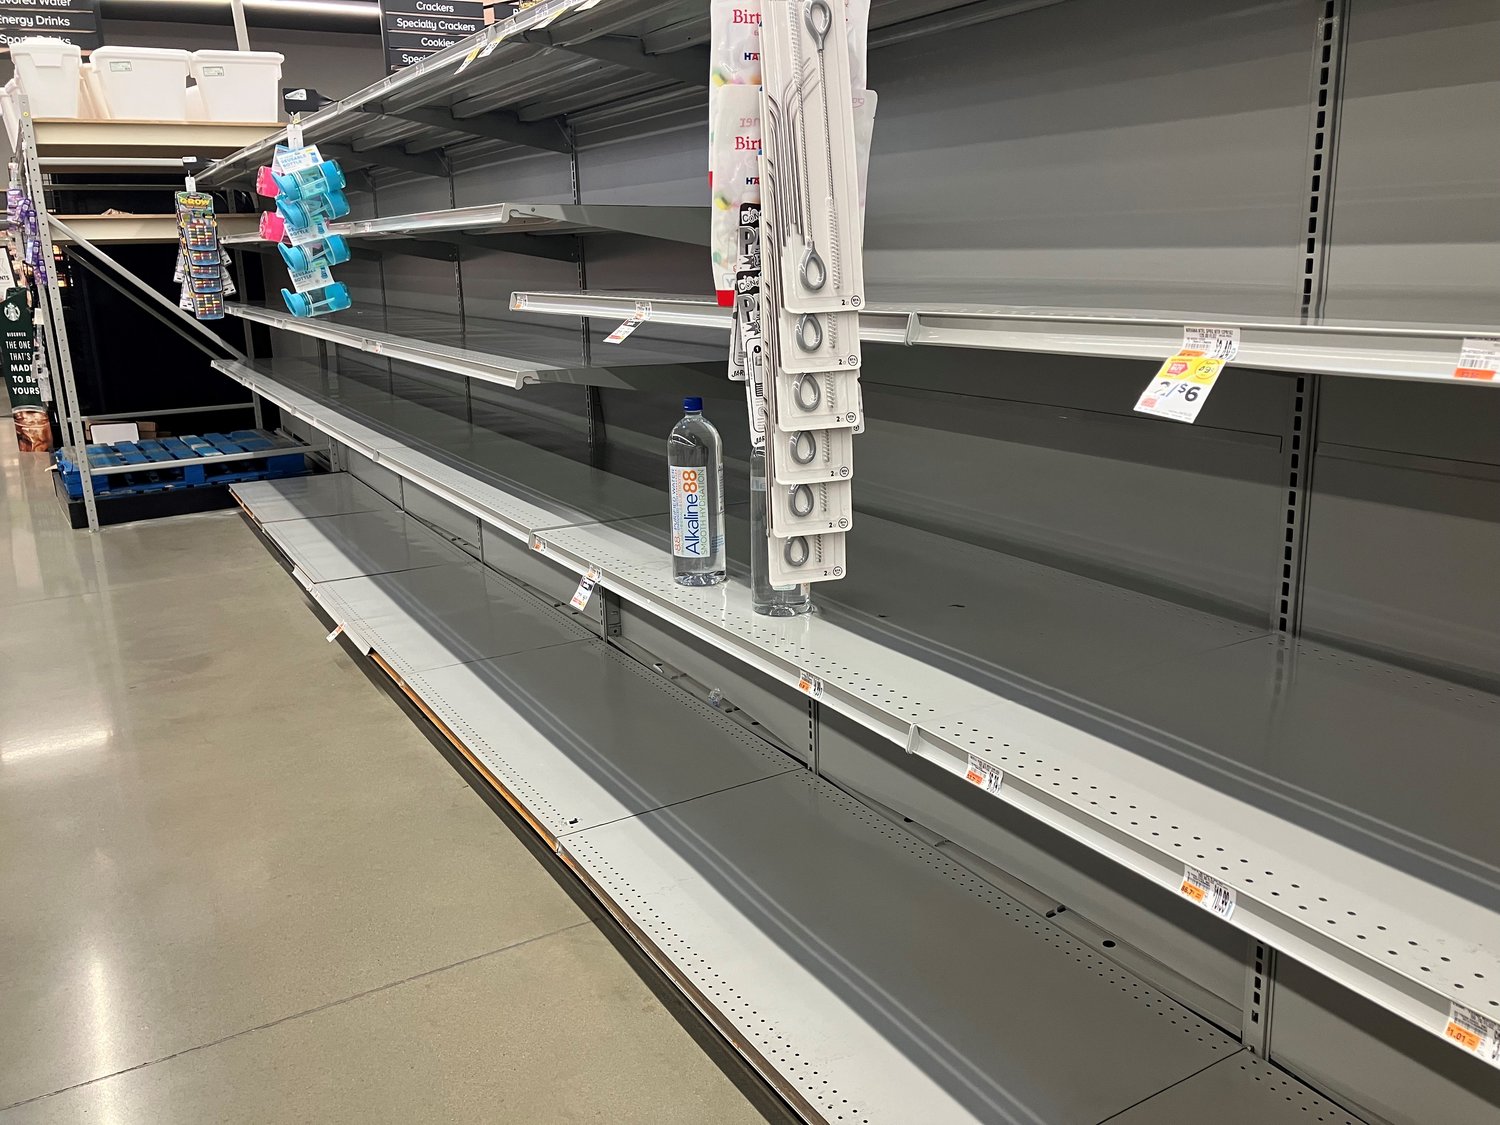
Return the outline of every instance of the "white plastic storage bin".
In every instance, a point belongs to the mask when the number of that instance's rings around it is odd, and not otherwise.
[[[129,120],[187,121],[187,80],[192,56],[186,50],[129,46],[102,46],[92,53],[91,61],[111,118]]]
[[[29,37],[11,43],[11,52],[21,91],[29,98],[31,115],[35,118],[77,118],[78,112],[79,78],[81,53],[79,48],[60,39],[44,37]]]
[[[82,87],[80,101],[81,107],[87,106],[94,120],[107,120],[110,116],[107,101],[96,71],[92,63],[84,62],[80,68]]]
[[[10,79],[0,91],[0,114],[3,118],[12,153],[17,150],[19,130],[19,116],[17,107],[14,99],[17,91],[16,79]]]
[[[186,96],[187,100],[187,115],[189,121],[204,121],[208,119],[205,111],[201,88],[197,86],[192,86],[187,88]]]
[[[285,56],[275,52],[199,50],[192,54],[192,73],[201,96],[206,119],[221,122],[277,122],[280,117],[282,64]]]

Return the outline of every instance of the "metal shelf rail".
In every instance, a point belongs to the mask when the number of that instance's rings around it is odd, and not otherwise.
[[[972,348],[1161,361],[1181,347],[1184,325],[1238,327],[1242,344],[1233,365],[1264,370],[1431,382],[1460,386],[1492,386],[1483,382],[1464,383],[1453,378],[1464,338],[1494,336],[1495,328],[1422,324],[1302,322],[1287,317],[1235,321],[1213,313],[1072,309],[974,303],[971,299],[917,300],[874,287],[860,318],[861,339],[873,343]],[[530,314],[625,319],[644,306],[654,323],[729,330],[731,310],[718,308],[711,296],[599,292],[519,292],[512,295],[511,309]]]
[[[577,575],[594,570],[602,588],[954,774],[971,777],[975,762],[987,763],[1001,779],[992,795],[1177,894],[1189,866],[1205,870],[1234,890],[1230,923],[1440,1037],[1456,1004],[1481,1012],[1500,1012],[1500,912],[1111,741],[973,681],[827,618],[779,622],[753,614],[743,585],[697,590],[673,584],[658,545],[639,538],[626,524],[581,522],[577,506],[527,490],[524,494],[476,477],[407,444],[399,434],[371,427],[332,402],[291,387],[277,370],[223,362],[219,368],[292,415]]]
[[[178,240],[178,220],[174,214],[150,215],[113,214],[109,215],[64,215],[52,215],[53,220],[60,220],[68,230],[76,232],[92,243],[172,243]],[[253,229],[255,216],[226,214],[218,217],[219,229],[225,232],[246,232]],[[66,245],[72,242],[71,236],[59,229],[55,244]]]
[[[357,243],[382,243],[394,251],[455,260],[458,246],[507,251],[577,261],[577,250],[550,236],[606,232],[626,233],[700,245],[708,243],[708,214],[702,208],[655,206],[502,203],[331,223],[328,231]],[[274,246],[249,229],[222,239],[224,245],[270,251]]]
[[[518,322],[468,317],[414,309],[353,309],[331,317],[297,318],[286,311],[227,302],[225,312],[246,320],[362,351],[513,388],[544,382],[558,382],[627,387],[642,378],[677,375],[703,377],[723,366],[714,349],[686,344],[642,342],[640,348],[610,350],[607,355],[592,356],[576,332]]]
[[[1093,1123],[1107,1118],[1198,1125],[1205,1103],[1234,1125],[1357,1121],[1018,902],[585,630],[577,621],[484,569],[388,502],[341,475],[236,487],[236,496],[312,597],[360,653],[369,655],[598,896],[696,1005],[806,1119],[816,1121]],[[950,955],[954,933],[985,952],[978,966]]]

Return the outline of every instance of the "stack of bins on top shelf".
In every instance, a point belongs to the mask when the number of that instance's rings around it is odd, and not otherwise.
[[[143,46],[105,46],[94,50],[88,62],[82,62],[80,48],[63,40],[49,37],[29,37],[10,44],[17,74],[4,88],[5,117],[14,145],[15,95],[26,94],[33,117],[90,120],[260,122],[274,122],[279,116],[281,66],[285,56],[275,52],[204,50],[197,51]]]

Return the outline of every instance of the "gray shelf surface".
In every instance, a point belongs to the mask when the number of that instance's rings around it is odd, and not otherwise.
[[[452,392],[395,377],[403,393],[393,395],[386,387],[387,374],[346,364],[343,376],[329,376],[315,364],[289,359],[257,364],[252,370],[275,385],[330,404],[345,417],[358,417],[360,431],[352,445],[379,460],[383,449],[415,441],[428,456],[486,484],[505,489],[525,503],[528,518],[541,520],[540,527],[663,515],[669,508],[664,478],[645,484],[636,476],[591,465],[586,436],[540,425],[476,400],[472,405],[479,424],[469,424],[463,413],[443,410],[456,404]],[[748,488],[736,486],[728,490],[731,504],[744,500]]]
[[[587,350],[578,331],[508,319],[461,317],[451,312],[390,307],[352,309],[322,317],[299,318],[282,309],[226,302],[226,313],[285,331],[344,345],[371,354],[379,355],[510,387],[543,382],[562,382],[624,387],[659,373],[668,375],[722,373],[723,359],[717,349],[695,344],[633,336],[626,346],[596,344]]]
[[[584,234],[603,231],[636,234],[705,246],[709,240],[709,209],[685,206],[533,203],[498,203],[330,223],[327,231],[352,241],[377,242],[451,236]],[[252,246],[270,251],[276,245],[253,231],[220,238],[225,246]],[[501,242],[495,248],[517,246],[516,242]]]
[[[354,627],[359,638],[382,651],[399,654],[403,676],[586,639],[592,634],[556,614],[541,611],[528,600],[515,595],[514,587],[487,569],[471,562],[367,576],[359,576],[322,584],[318,601],[338,620]]]
[[[959,542],[934,547],[927,534],[860,516],[850,578],[819,591],[820,617],[778,622],[753,615],[742,581],[705,591],[674,585],[661,546],[661,511],[602,516],[524,470],[521,486],[508,482],[507,445],[490,446],[496,459],[472,464],[428,455],[429,435],[392,431],[365,412],[384,393],[344,377],[321,388],[312,376],[293,389],[272,373],[221,363],[221,368],[336,438],[375,450],[381,463],[576,573],[596,567],[604,587],[784,684],[819,678],[823,704],[953,773],[964,774],[971,754],[989,758],[1006,772],[999,798],[1175,892],[1187,864],[1202,866],[1231,882],[1239,897],[1231,923],[1438,1035],[1455,1000],[1483,1010],[1500,1006],[1500,925],[1494,836],[1440,823],[1445,812],[1464,814],[1500,780],[1493,733],[1494,696],[1441,682],[1417,692],[1402,689],[1402,671],[1349,653],[1337,653],[1337,678],[1358,688],[1331,694],[1322,650],[1306,643],[1283,655],[1281,689],[1241,655],[1268,646],[1265,631]],[[1413,785],[1412,771],[1369,768],[1408,755],[1418,730],[1424,758],[1452,774],[1430,788],[1452,808],[1420,811],[1401,798]],[[1264,747],[1321,740],[1320,754],[1344,770],[1320,776]],[[438,413],[388,405],[386,416],[419,422]],[[915,572],[930,566],[930,581],[891,580]]]
[[[1108,1125],[1253,1125],[1284,1120],[1298,1120],[1311,1125],[1360,1125],[1360,1120],[1273,1067],[1244,1051],[1218,1062],[1186,1080],[1109,1119]]]
[[[277,488],[262,488],[257,485],[269,482],[248,482],[239,486],[237,494],[254,500],[257,521],[263,523],[386,510],[390,503],[373,489],[346,473],[333,476],[308,476],[288,478],[276,482]]]
[[[1121,293],[1069,292],[1070,306],[1037,304],[1039,294],[1022,281],[1009,282],[1003,291],[981,293],[935,283],[886,285],[872,281],[859,323],[863,342],[958,347],[1164,361],[1182,345],[1185,325],[1240,328],[1241,350],[1231,366],[1297,373],[1306,372],[1483,387],[1493,384],[1453,379],[1464,337],[1495,336],[1500,327],[1364,321],[1324,321],[1304,324],[1293,318],[1257,316],[1241,319],[1169,306],[1111,307]],[[653,322],[728,331],[731,310],[718,307],[712,296],[595,291],[573,292],[518,291],[511,296],[512,311],[553,316],[629,317],[639,305],[649,306]],[[1153,294],[1134,294],[1147,303]]]
[[[555,840],[560,851],[715,1023],[810,1119],[900,1123],[989,1121],[1091,1125],[1126,1111],[1153,1122],[1194,1122],[1172,1103],[1144,1118],[1142,1107],[1249,1055],[1221,1032],[1072,939],[1044,919],[600,640],[568,639],[579,626],[558,613],[557,632],[530,630],[524,650],[403,675],[405,683]],[[452,655],[515,644],[512,612],[550,613],[503,579],[450,583],[436,580],[449,566],[314,583],[313,594],[366,647],[398,669],[424,661],[460,615],[474,623]],[[262,523],[274,543],[296,542],[306,555],[370,559],[372,570],[418,541],[388,504],[390,546],[375,551],[355,512]],[[1253,1063],[1275,1081],[1238,1081],[1233,1109],[1264,1125],[1307,1120],[1303,1107],[1326,1104],[1280,1073]],[[234,488],[251,515],[284,515],[288,504],[317,504],[322,511],[360,503],[337,478],[322,477],[280,493],[277,481]],[[407,618],[401,625],[357,616],[367,610]]]
[[[460,562],[467,556],[397,508],[390,507],[366,511],[324,516],[309,520],[283,520],[263,525],[266,534],[291,560],[305,581],[320,583],[363,575],[438,566]]]

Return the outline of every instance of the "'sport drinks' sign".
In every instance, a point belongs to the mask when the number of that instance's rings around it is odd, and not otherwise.
[[[394,73],[456,43],[485,27],[483,0],[381,0],[382,36],[386,54],[388,73]]]
[[[10,44],[16,40],[33,37],[47,37],[61,39],[87,52],[103,44],[99,28],[99,0],[0,0],[0,51],[8,56]]]

